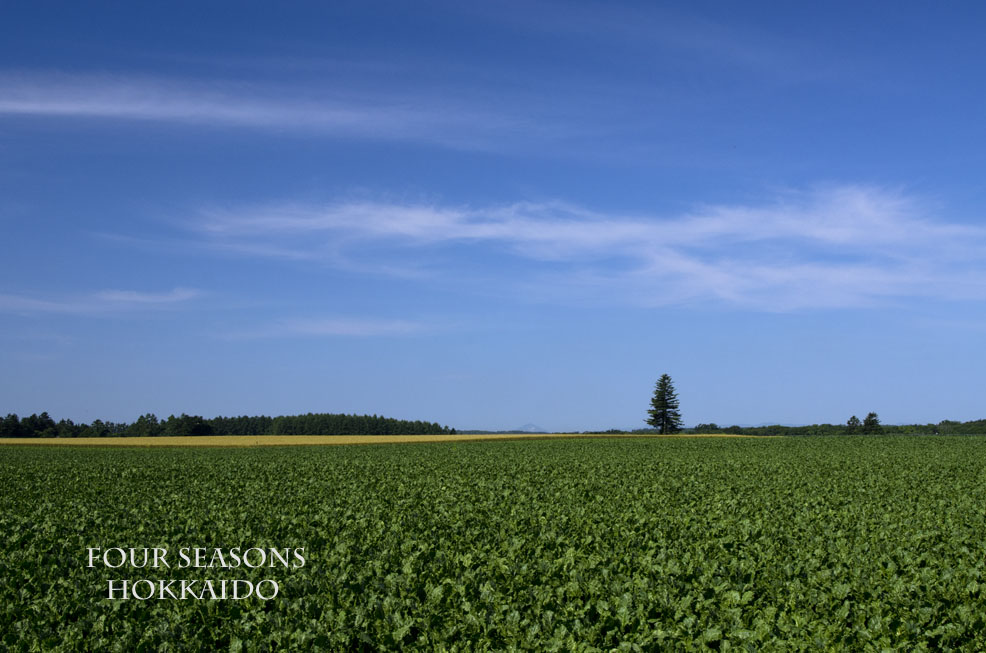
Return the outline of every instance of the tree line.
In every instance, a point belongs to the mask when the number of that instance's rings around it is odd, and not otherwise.
[[[0,418],[0,437],[50,437],[169,436],[232,435],[402,435],[455,434],[457,430],[433,422],[404,420],[372,415],[358,415],[319,413],[289,416],[249,416],[204,418],[200,416],[183,414],[162,419],[151,413],[142,415],[132,423],[95,420],[91,423],[76,423],[68,419],[55,420],[46,412],[21,418],[12,413]]]
[[[861,428],[854,429],[847,424],[816,424],[796,426],[780,425],[748,426],[724,426],[713,423],[701,423],[691,427],[678,429],[680,433],[705,434],[726,434],[768,436],[823,436],[848,435],[986,435],[986,419],[965,422],[946,420],[936,423],[900,425],[879,424],[879,430],[865,430]],[[660,428],[647,428],[627,430],[614,428],[605,430],[582,431],[587,434],[660,434]]]
[[[645,422],[652,428],[631,430],[630,433],[674,434],[680,432],[771,436],[856,435],[903,434],[957,434],[986,434],[986,419],[963,422],[945,420],[936,424],[892,425],[882,425],[876,412],[869,412],[862,421],[855,415],[851,416],[845,424],[816,424],[804,426],[771,425],[767,426],[743,427],[736,425],[723,427],[713,423],[701,423],[689,429],[683,428],[678,397],[671,378],[668,374],[662,374],[656,383]],[[591,432],[615,434],[628,432],[618,429]]]
[[[745,435],[779,435],[798,436],[831,435],[979,435],[986,434],[986,419],[975,420],[965,422],[946,420],[937,423],[898,425],[876,424],[867,426],[857,418],[855,422],[843,424],[817,424],[798,426],[772,425],[749,427],[743,427],[735,425],[726,427],[711,423],[698,424],[687,431],[698,433],[719,433]]]

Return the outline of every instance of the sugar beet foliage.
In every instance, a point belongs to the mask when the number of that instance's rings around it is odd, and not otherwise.
[[[705,647],[742,649],[986,650],[983,598],[986,540],[983,438],[879,437],[754,440],[586,440],[238,449],[98,449],[6,447],[0,457],[0,647],[13,649],[332,650],[612,650],[692,650]],[[86,546],[304,547],[307,563],[301,569],[265,571],[280,582],[280,595],[271,601],[109,601],[104,596],[111,570],[85,568]],[[206,570],[210,578],[236,578],[236,570]]]

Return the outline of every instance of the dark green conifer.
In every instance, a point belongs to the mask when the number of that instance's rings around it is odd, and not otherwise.
[[[660,434],[672,434],[681,431],[681,416],[679,410],[679,404],[671,378],[668,374],[663,374],[657,382],[646,422],[658,430]]]

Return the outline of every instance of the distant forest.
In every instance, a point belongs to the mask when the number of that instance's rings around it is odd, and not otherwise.
[[[732,426],[723,428],[713,424],[697,424],[693,432],[753,435],[777,435],[800,436],[856,434],[861,435],[881,434],[892,435],[963,435],[986,434],[986,419],[964,422],[946,420],[932,424],[892,425],[878,423],[872,431],[866,431],[865,424],[854,427],[850,424],[820,424],[801,426],[784,426],[780,425],[749,427]]]
[[[964,422],[945,420],[938,423],[903,425],[878,424],[870,431],[847,424],[819,424],[800,426],[773,425],[749,427],[733,426],[724,427],[713,423],[699,424],[691,428],[683,429],[680,433],[714,433],[765,436],[815,436],[838,435],[874,435],[878,434],[895,435],[986,435],[986,419]],[[657,433],[656,429],[638,429],[631,431],[622,431],[617,428],[599,433]]]
[[[292,416],[250,416],[206,418],[183,414],[161,419],[150,413],[141,416],[132,423],[95,420],[91,424],[79,423],[66,419],[55,422],[47,412],[20,418],[14,413],[0,418],[0,437],[80,437],[212,435],[401,435],[456,434],[456,429],[431,422],[402,420],[372,415],[359,415],[316,413]],[[814,436],[855,434],[963,435],[986,434],[986,419],[963,422],[946,420],[933,424],[891,425],[877,423],[872,430],[847,424],[818,424],[802,426],[773,425],[750,427],[732,426],[724,427],[713,423],[699,424],[691,428],[682,429],[682,433],[715,433],[764,436]],[[658,433],[655,429],[612,429],[604,431],[585,431],[586,434],[637,434]],[[509,431],[485,431],[471,430],[458,433],[505,433]]]
[[[248,435],[400,435],[455,434],[456,430],[433,422],[401,420],[377,416],[318,413],[290,416],[251,416],[206,418],[183,414],[159,420],[154,414],[144,414],[132,423],[105,422],[97,419],[90,424],[78,423],[65,419],[55,422],[46,412],[22,418],[10,413],[4,418],[0,417],[0,437],[68,437],[155,436]]]

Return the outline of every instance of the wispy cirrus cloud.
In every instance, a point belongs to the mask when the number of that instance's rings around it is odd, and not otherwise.
[[[108,119],[173,123],[219,127],[261,129],[349,138],[426,142],[454,148],[475,149],[495,148],[504,133],[521,128],[528,136],[534,128],[522,113],[495,111],[434,91],[427,93],[406,90],[387,93],[341,89],[332,84],[292,86],[216,80],[170,79],[149,76],[33,73],[0,73],[0,115],[58,118]]]
[[[303,337],[319,338],[334,337],[374,337],[419,335],[436,331],[434,325],[415,320],[337,316],[333,317],[287,319],[278,321],[267,326],[245,331],[232,332],[226,335],[232,339],[269,339]]]
[[[674,216],[612,214],[559,202],[536,203],[526,202],[480,208],[417,204],[342,202],[320,206],[293,204],[204,211],[192,227],[202,241],[225,250],[256,245],[332,263],[341,251],[354,258],[370,250],[379,260],[421,262],[427,259],[440,274],[466,275],[470,264],[459,261],[443,269],[440,255],[468,249],[495,259],[501,271],[494,280],[545,298],[577,301],[592,299],[647,305],[689,302],[710,302],[766,310],[862,306],[908,297],[986,300],[986,228],[941,220],[916,199],[899,191],[863,186],[843,186],[804,192],[782,193],[759,205],[712,205]],[[510,272],[511,261],[536,268],[522,279]]]
[[[787,80],[805,78],[809,70],[814,73],[821,57],[801,43],[762,30],[754,31],[748,26],[744,29],[735,23],[730,25],[703,18],[698,14],[653,4],[633,6],[606,4],[574,4],[550,1],[532,2],[514,3],[514,11],[504,11],[502,6],[494,7],[478,5],[470,10],[482,13],[486,20],[509,24],[525,32],[534,32],[554,38],[565,36],[600,43],[609,48],[632,49],[652,55],[655,50],[702,58],[720,65]],[[826,53],[829,59],[826,63],[831,66],[838,54]]]
[[[130,290],[105,290],[87,294],[57,297],[42,297],[19,294],[0,294],[0,312],[19,314],[49,314],[94,315],[140,310],[176,307],[202,296],[203,292],[199,290],[179,287],[167,292],[146,292]]]
[[[585,73],[541,75],[508,67],[501,70],[428,60],[359,75],[348,72],[281,81],[268,76],[245,82],[233,78],[173,77],[143,74],[56,73],[49,71],[0,71],[0,119],[16,116],[78,126],[85,121],[146,126],[154,123],[210,130],[245,130],[270,134],[377,142],[399,142],[454,150],[533,155],[541,157],[632,161],[643,155],[666,163],[708,166],[709,160],[691,149],[655,158],[647,141],[678,143],[674,125],[682,114],[691,116],[700,100],[681,90],[626,82]]]

